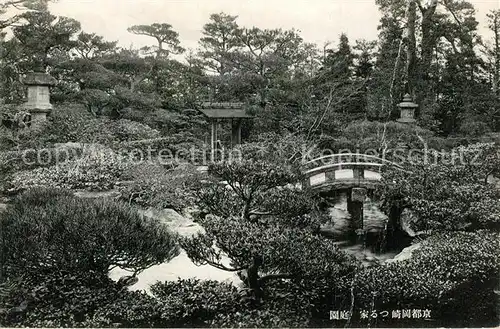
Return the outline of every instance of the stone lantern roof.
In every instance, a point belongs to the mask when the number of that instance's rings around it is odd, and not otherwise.
[[[414,103],[413,103],[411,95],[407,93],[407,94],[404,95],[403,100],[402,102],[398,104],[398,107],[401,108],[412,108],[414,109],[418,107],[418,104]]]
[[[56,84],[57,80],[51,76],[45,73],[39,72],[34,72],[32,73],[28,73],[24,79],[23,78],[23,83],[26,85],[31,86],[29,85],[36,86],[52,86]]]

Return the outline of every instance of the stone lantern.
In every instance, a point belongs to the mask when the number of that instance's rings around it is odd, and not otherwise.
[[[401,123],[412,123],[416,122],[414,115],[415,109],[418,108],[418,105],[412,101],[412,98],[409,93],[405,94],[402,102],[397,105],[400,109],[400,118],[396,120]]]
[[[22,82],[28,87],[28,100],[24,105],[24,109],[30,113],[32,126],[36,125],[47,120],[47,114],[50,113],[53,107],[50,101],[50,95],[49,88],[56,84],[56,80],[48,74],[39,72],[32,73],[28,73]]]

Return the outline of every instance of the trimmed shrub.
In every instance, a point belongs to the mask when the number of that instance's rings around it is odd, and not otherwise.
[[[137,122],[129,120],[123,119],[118,120],[109,122],[108,129],[110,129],[116,137],[118,141],[131,141],[138,140],[159,138],[161,133],[157,130],[152,128],[147,125]]]
[[[475,137],[482,136],[491,131],[490,127],[489,127],[488,123],[479,121],[464,121],[460,126],[460,130],[459,128],[460,133],[461,133],[466,136]]]
[[[54,140],[59,143],[72,142],[90,142],[87,138],[86,140],[87,135],[83,133],[87,125],[91,124],[95,118],[82,106],[74,103],[66,103],[54,107],[50,115],[51,126],[49,126],[50,134],[54,136]]]
[[[148,295],[144,292],[131,292],[106,277],[102,277],[93,272],[69,273],[62,271],[55,271],[45,274],[43,282],[35,282],[27,280],[15,286],[14,290],[7,298],[10,305],[28,305],[23,312],[12,312],[10,307],[4,314],[0,314],[0,325],[11,326],[50,327],[162,327],[169,326],[169,318],[163,312],[164,306],[159,300]]]
[[[0,172],[5,174],[17,171],[33,169],[40,167],[46,167],[69,160],[74,159],[82,155],[83,150],[82,147],[64,146],[60,147],[39,149],[28,149],[17,151],[12,151],[0,152]]]
[[[134,209],[122,203],[98,199],[81,199],[59,190],[33,189],[16,198],[7,208],[2,215],[2,222],[4,269],[7,277],[28,276],[34,280],[45,281],[45,273],[58,269],[77,274],[87,271],[93,271],[105,277],[112,268],[118,267],[135,272],[139,272],[153,265],[168,261],[178,254],[176,238],[165,225],[156,220],[145,218]]]
[[[104,117],[97,118],[90,114],[83,106],[75,104],[62,104],[55,107],[51,113],[48,125],[40,132],[38,137],[34,141],[40,140],[45,140],[44,147],[51,143],[77,142],[88,143],[101,143],[107,145],[122,141],[156,138],[160,136],[159,131],[154,129],[147,125],[134,121],[124,119],[114,120]],[[30,141],[26,138],[22,138],[25,143]],[[27,145],[26,147],[35,147]]]
[[[128,291],[122,291],[118,296],[109,303],[101,305],[93,314],[93,316],[84,322],[82,326],[89,327],[111,327],[134,328],[145,328],[172,327],[169,315],[165,310],[165,305],[162,301],[143,292],[136,291],[132,292]]]
[[[127,202],[136,204],[145,207],[152,207],[160,209],[167,208],[171,208],[180,212],[189,206],[194,204],[193,193],[194,186],[192,183],[200,180],[203,174],[199,173],[194,166],[184,165],[172,170],[163,169],[161,166],[147,165],[145,166],[138,166],[134,171],[128,173],[134,181],[133,183],[120,188],[121,199]]]
[[[92,118],[84,123],[77,131],[78,141],[83,141],[87,143],[98,143],[110,146],[120,142],[152,138],[159,138],[159,133],[157,130],[153,129],[146,125],[136,122],[124,119],[118,120],[113,120],[106,118]]]
[[[304,328],[309,326],[309,322],[307,318],[288,310],[279,308],[277,309],[269,308],[264,306],[258,309],[245,309],[240,312],[238,312],[227,314],[219,314],[216,319],[212,323],[212,327],[231,328]]]
[[[69,273],[62,271],[52,271],[44,274],[43,281],[26,279],[22,280],[22,284],[18,284],[15,289],[8,298],[8,302],[11,306],[26,305],[26,309],[22,312],[15,312],[11,309],[2,316],[0,314],[0,324],[8,326],[53,327],[81,327],[83,322],[98,308],[111,302],[119,292],[118,286],[112,282],[109,278],[100,276],[93,272]]]

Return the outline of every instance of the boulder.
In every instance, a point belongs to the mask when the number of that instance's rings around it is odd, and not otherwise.
[[[203,232],[203,228],[198,224],[192,221],[192,219],[185,217],[181,215],[176,211],[172,209],[167,208],[163,209],[149,208],[148,209],[139,211],[146,217],[156,219],[163,223],[167,225],[171,230],[176,232],[183,236],[189,236],[201,232]]]
[[[401,252],[392,259],[390,259],[386,260],[386,263],[388,263],[406,260],[411,258],[414,251],[420,249],[421,247],[421,243],[416,243],[418,244],[415,244],[403,249]]]
[[[418,217],[412,210],[408,209],[404,209],[401,215],[401,219],[400,221],[401,225],[401,229],[406,233],[412,238],[416,236],[416,232],[415,231],[412,227],[414,222],[418,221]]]

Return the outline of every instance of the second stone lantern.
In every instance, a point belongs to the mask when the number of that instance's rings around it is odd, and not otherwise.
[[[50,93],[49,88],[56,84],[56,80],[49,75],[44,73],[35,72],[33,73],[28,73],[23,80],[24,84],[28,86],[28,99],[23,108],[31,114],[31,125],[35,126],[47,120],[47,114],[51,112],[52,108],[52,104],[50,102]]]
[[[414,103],[410,94],[405,94],[405,95],[402,102],[397,105],[400,109],[400,118],[396,120],[401,123],[414,123],[416,122],[415,117],[415,110],[419,106],[415,103]]]

